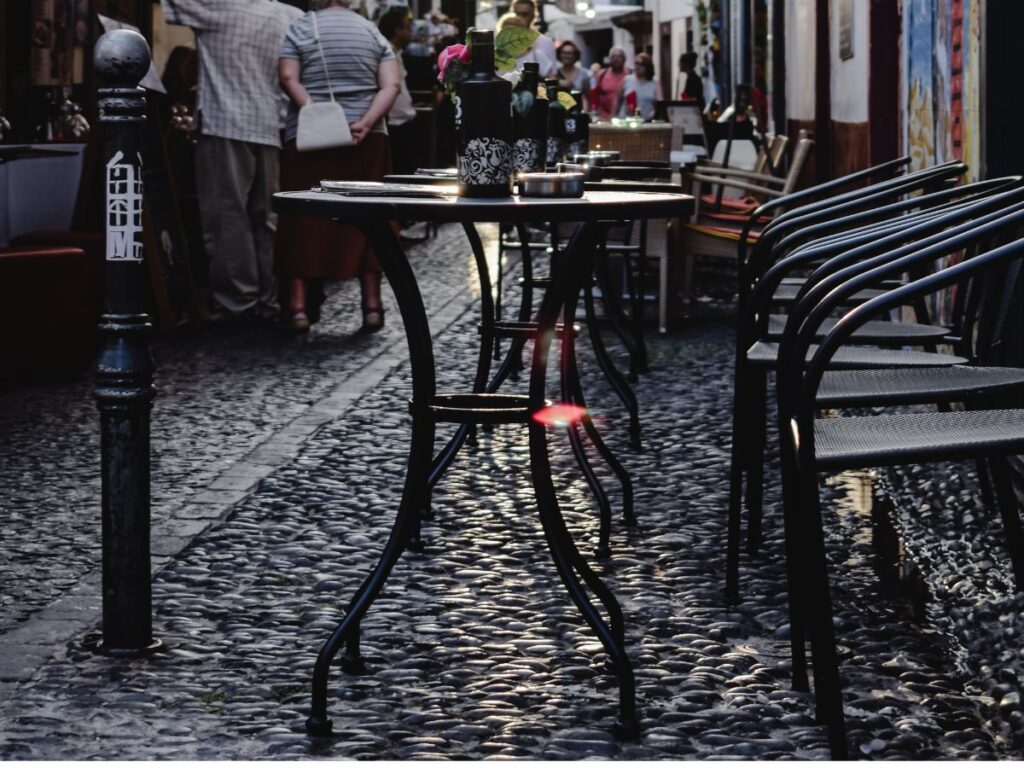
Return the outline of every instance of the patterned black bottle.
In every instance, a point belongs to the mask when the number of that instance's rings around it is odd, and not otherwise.
[[[575,107],[568,111],[567,122],[568,155],[570,159],[577,154],[587,154],[589,146],[589,137],[590,115],[583,110],[583,94],[578,91],[572,91],[571,94],[576,103]]]
[[[548,101],[538,97],[539,73],[539,64],[527,61],[524,65],[521,79],[513,94],[513,118],[515,142],[514,149],[514,172],[543,172],[545,167],[547,136]]]
[[[461,122],[459,132],[458,172],[459,194],[468,197],[502,197],[511,195],[513,150],[512,93],[511,83],[495,75],[494,33],[488,30],[474,30],[471,34],[471,48],[470,75],[456,86],[461,112]]]
[[[557,96],[561,90],[556,79],[547,79],[546,88],[548,99],[548,123],[547,164],[552,166],[565,159],[567,147],[566,136],[566,122],[567,112],[563,104],[559,102]]]

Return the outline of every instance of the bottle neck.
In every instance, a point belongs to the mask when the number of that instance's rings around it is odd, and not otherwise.
[[[522,90],[527,91],[535,95],[537,94],[539,82],[539,77],[538,72],[524,71],[518,87]]]
[[[472,48],[470,66],[471,75],[495,77],[495,54],[493,41],[474,41]]]

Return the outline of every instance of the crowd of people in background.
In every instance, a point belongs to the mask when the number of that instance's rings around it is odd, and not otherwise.
[[[359,232],[318,220],[274,216],[270,200],[277,191],[308,189],[324,178],[378,182],[391,172],[412,173],[417,166],[414,94],[429,97],[440,126],[455,120],[451,105],[437,87],[436,62],[439,51],[465,37],[458,24],[437,11],[413,20],[405,7],[386,8],[372,21],[352,9],[359,0],[311,0],[308,14],[277,0],[161,0],[166,20],[194,29],[198,53],[181,48],[173,53],[164,76],[172,106],[170,124],[194,135],[197,212],[209,268],[210,320],[273,321],[287,330],[306,331],[318,319],[324,280],[358,278],[362,287],[363,329],[373,332],[384,325],[380,265]],[[585,107],[601,119],[636,115],[650,121],[663,94],[650,55],[638,53],[630,70],[625,50],[612,47],[604,65],[581,66],[582,48],[573,40],[555,41],[539,28],[536,0],[514,0],[498,29],[513,25],[543,32],[517,63],[536,62],[543,78],[557,78],[562,87],[581,94]],[[354,140],[350,146],[303,152],[296,146],[297,113],[304,104],[333,98],[342,105]],[[696,56],[684,54],[673,97],[703,103],[703,85],[695,70]],[[449,141],[454,152],[454,131],[437,130],[436,141]]]

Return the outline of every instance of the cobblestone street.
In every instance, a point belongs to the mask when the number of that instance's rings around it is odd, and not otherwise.
[[[643,722],[639,743],[617,743],[611,732],[618,696],[601,647],[570,602],[546,551],[533,497],[526,430],[499,426],[465,449],[434,494],[435,519],[424,525],[425,551],[405,554],[362,626],[367,675],[332,674],[330,708],[335,737],[313,740],[303,729],[315,654],[379,554],[397,508],[408,445],[410,380],[400,316],[390,312],[382,334],[359,335],[359,289],[353,282],[331,292],[322,322],[305,338],[254,328],[211,329],[155,344],[158,396],[153,414],[154,630],[167,648],[145,661],[120,661],[92,655],[82,641],[99,627],[99,426],[90,380],[0,389],[0,520],[0,756],[7,759],[510,758],[577,759],[828,758],[826,732],[813,721],[813,697],[790,690],[778,474],[768,470],[765,550],[742,566],[743,602],[731,608],[723,599],[733,349],[731,326],[710,318],[662,336],[649,332],[651,371],[638,382],[645,449],[629,450],[625,417],[581,337],[581,364],[592,410],[607,440],[635,479],[637,528],[614,521],[611,558],[591,562],[623,603]],[[872,759],[1021,759],[1019,600],[1011,597],[1008,559],[983,522],[971,477],[927,467],[916,473],[848,474],[833,481],[826,515],[849,733],[855,756]],[[442,391],[464,389],[476,360],[478,305],[471,258],[461,229],[445,226],[438,239],[410,251],[432,321]],[[598,530],[597,508],[562,434],[552,433],[555,478],[566,519],[581,548],[592,553]],[[923,596],[917,600],[880,570],[877,544],[889,524],[900,535]],[[891,523],[873,519],[872,495],[890,499]],[[936,532],[958,530],[959,548]],[[618,487],[609,475],[605,485],[618,505]],[[515,268],[507,280],[515,302]]]

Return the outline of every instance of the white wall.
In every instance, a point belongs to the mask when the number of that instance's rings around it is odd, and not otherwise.
[[[813,120],[815,116],[815,13],[812,0],[788,0],[786,8],[786,89],[787,115],[790,120]],[[867,0],[853,0],[858,4],[867,5]],[[862,31],[858,30],[866,38],[867,30]]]
[[[839,10],[840,0],[831,0],[830,12],[831,32],[831,118],[837,122],[857,123],[868,122],[869,88],[869,3],[864,0],[852,0],[853,10],[852,38],[854,55],[851,59],[841,60],[839,44]],[[897,78],[898,72],[891,75]]]
[[[661,67],[661,23],[671,23],[671,52],[670,59],[672,63],[671,86],[674,90],[678,75],[678,60],[680,55],[685,52],[685,21],[687,17],[693,17],[694,46],[698,46],[701,31],[695,8],[695,0],[645,0],[645,10],[652,12],[653,57],[656,69]],[[670,97],[674,94],[668,93],[665,97]],[[662,73],[658,70],[658,80]]]

